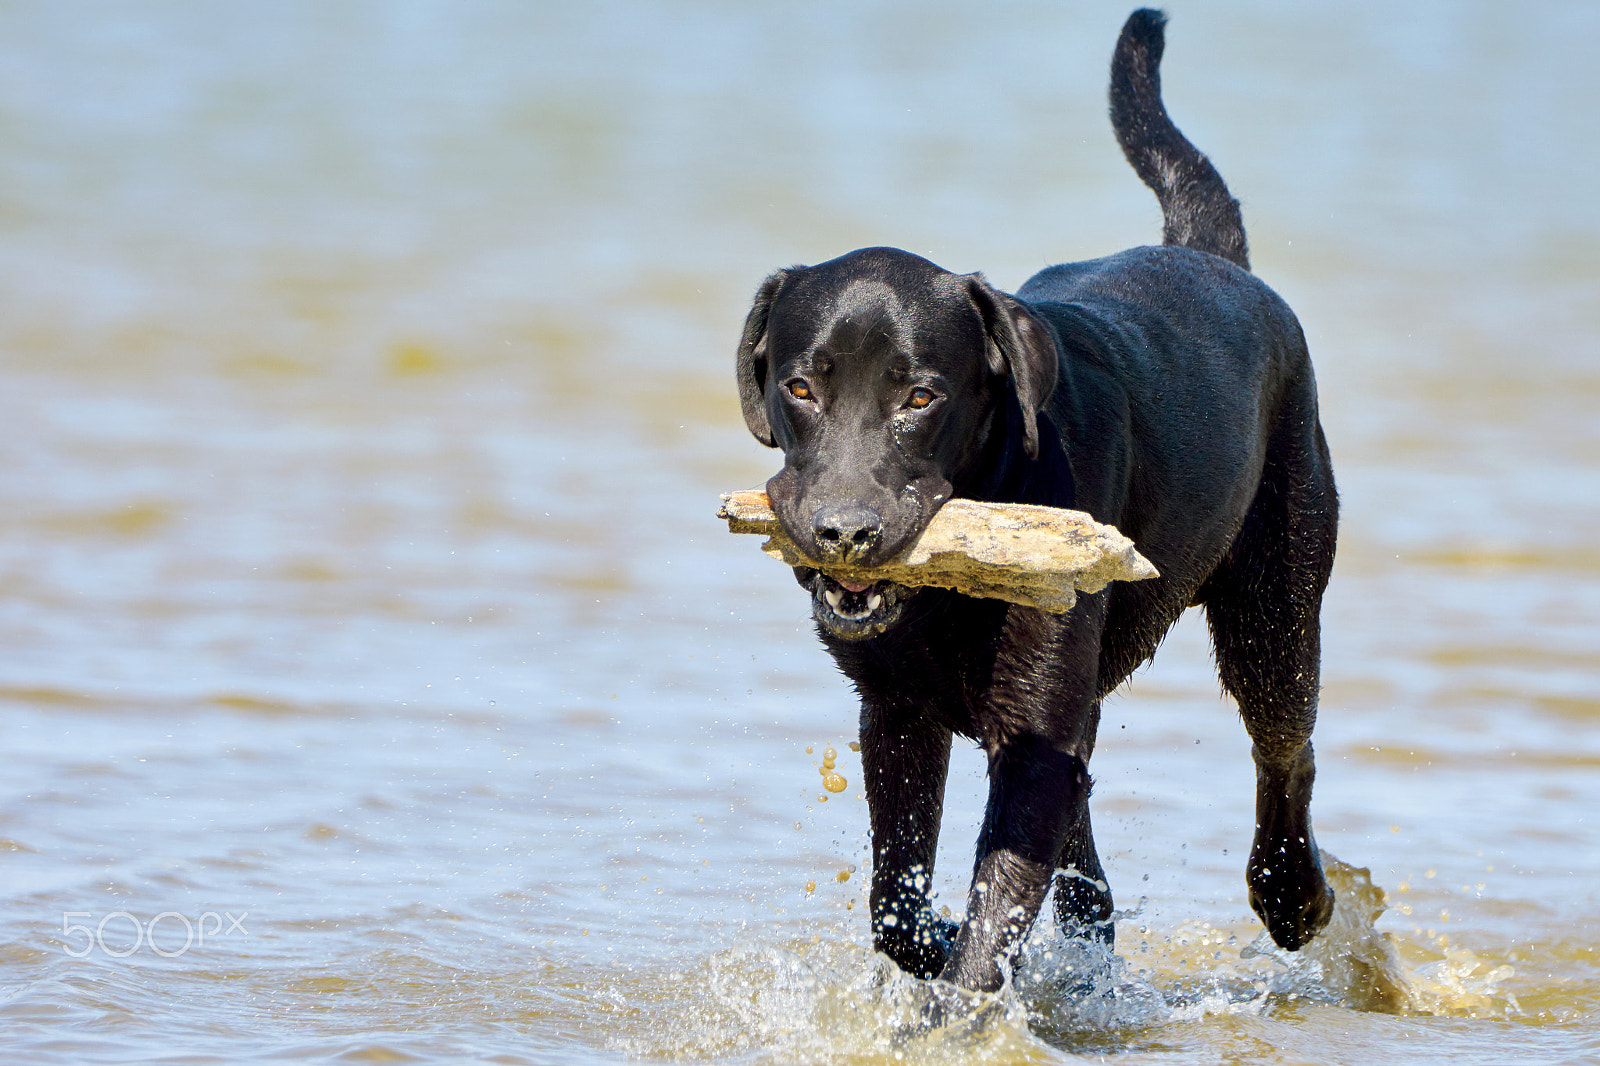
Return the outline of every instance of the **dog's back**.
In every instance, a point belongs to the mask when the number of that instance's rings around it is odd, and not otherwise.
[[[1156,193],[1164,214],[1164,243],[1215,254],[1249,270],[1246,240],[1240,208],[1213,164],[1185,138],[1169,117],[1161,97],[1159,66],[1164,49],[1165,15],[1153,9],[1136,10],[1125,23],[1114,52],[1110,83],[1110,112],[1113,129],[1127,159],[1142,181]]]

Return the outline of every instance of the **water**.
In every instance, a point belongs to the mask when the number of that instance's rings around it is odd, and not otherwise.
[[[1218,692],[1195,618],[1107,709],[1095,770],[1098,837],[1122,914],[1116,959],[1082,958],[1042,933],[1008,991],[931,1035],[912,1026],[931,992],[872,959],[863,910],[866,846],[852,699],[806,626],[806,600],[785,572],[713,519],[717,492],[760,483],[776,460],[745,435],[732,391],[731,354],[748,297],[768,269],[892,243],[1013,287],[1039,265],[1153,239],[1157,214],[1104,128],[1102,72],[1125,8],[1107,4],[681,4],[345,3],[206,8],[153,1],[131,5],[7,4],[0,14],[0,1039],[7,1062],[1161,1062],[1600,1062],[1600,830],[1600,432],[1600,252],[1591,6],[1174,4],[1166,78],[1171,108],[1244,199],[1257,269],[1298,308],[1313,346],[1346,510],[1329,603],[1316,819],[1320,843],[1342,859],[1340,926],[1300,958],[1265,950],[1243,894],[1253,778],[1242,728]],[[980,758],[957,751],[938,880],[942,900],[959,907],[982,795]],[[829,744],[850,787],[822,803],[817,766]]]

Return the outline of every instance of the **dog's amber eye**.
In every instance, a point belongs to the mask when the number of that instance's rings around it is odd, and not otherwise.
[[[919,387],[912,390],[906,402],[905,406],[912,409],[922,409],[931,404],[936,397],[932,391],[923,387]]]
[[[801,379],[795,379],[786,383],[785,387],[791,395],[800,400],[813,400],[813,393],[809,385]]]

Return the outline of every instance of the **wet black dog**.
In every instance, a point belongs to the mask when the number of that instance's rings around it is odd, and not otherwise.
[[[742,334],[737,371],[744,416],[757,440],[784,450],[785,466],[767,485],[783,529],[821,569],[798,568],[824,641],[862,697],[860,735],[873,838],[872,920],[875,944],[909,972],[986,990],[1002,984],[1002,966],[1035,918],[1054,877],[1057,918],[1069,932],[1111,938],[1112,900],[1091,838],[1088,769],[1103,697],[1147,659],[1186,607],[1205,606],[1223,684],[1239,703],[1257,766],[1257,826],[1246,873],[1251,903],[1278,944],[1295,950],[1324,927],[1333,909],[1309,823],[1319,666],[1319,607],[1334,555],[1337,500],[1304,339],[1292,311],[1248,270],[1241,213],[1216,171],[1170,122],[1159,97],[1164,16],[1141,9],[1125,25],[1112,61],[1112,124],[1129,162],[1162,201],[1166,244],[1044,269],[1012,296],[900,250],[877,247],[773,274],[761,288]],[[1060,615],[941,590],[839,582],[826,575],[829,562],[867,568],[897,556],[950,497],[1074,507],[1121,529],[1161,571],[1158,580],[1113,585]],[[958,928],[933,916],[928,899],[952,732],[977,739],[989,756],[989,793],[965,920]]]

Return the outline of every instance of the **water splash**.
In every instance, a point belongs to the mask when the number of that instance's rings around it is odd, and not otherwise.
[[[1298,953],[1291,954],[1275,947],[1265,933],[1240,953],[1243,959],[1268,959],[1281,969],[1267,983],[1271,995],[1340,1004],[1360,1010],[1416,1014],[1508,1017],[1522,1013],[1514,995],[1498,987],[1514,975],[1513,967],[1488,963],[1466,948],[1444,948],[1443,957],[1414,967],[1405,961],[1397,938],[1374,927],[1389,904],[1384,889],[1372,883],[1369,870],[1352,866],[1323,851],[1321,860],[1338,899],[1329,927]]]
[[[671,974],[662,1000],[661,1025],[615,1041],[616,1049],[635,1056],[684,1060],[731,1056],[745,1061],[797,1063],[822,1062],[1008,1063],[1034,1061],[1042,1046],[1029,1030],[1026,1015],[1012,995],[962,992],[946,984],[912,979],[885,957],[853,943],[823,941],[811,944],[761,945],[731,949],[699,964],[691,972]]]
[[[729,1055],[782,1062],[1018,1062],[1053,1058],[1059,1051],[1128,1050],[1154,1027],[1224,1016],[1269,1016],[1298,1002],[1397,1014],[1507,1017],[1521,1012],[1513,996],[1498,986],[1514,974],[1509,966],[1489,964],[1461,947],[1415,967],[1407,962],[1394,935],[1375,928],[1388,903],[1366,869],[1353,867],[1324,852],[1321,861],[1338,899],[1329,927],[1298,953],[1284,952],[1265,935],[1239,949],[1240,934],[1202,922],[1133,945],[1121,956],[1091,938],[1065,939],[1046,920],[1030,935],[1005,986],[992,996],[908,977],[886,958],[845,936],[801,942],[744,946],[718,954],[658,984],[662,1024],[645,1026],[617,1044],[620,1050],[645,1057],[694,1058]],[[1126,933],[1138,911],[1121,914]]]
[[[1367,1011],[1399,1012],[1411,1009],[1414,999],[1411,979],[1392,935],[1374,928],[1387,906],[1385,891],[1372,883],[1369,870],[1344,863],[1325,851],[1321,855],[1324,871],[1337,896],[1334,912],[1326,928],[1299,952],[1292,954],[1276,947],[1265,932],[1239,953],[1242,959],[1266,959],[1282,969],[1266,983],[1270,992],[1278,996],[1332,1002]]]

